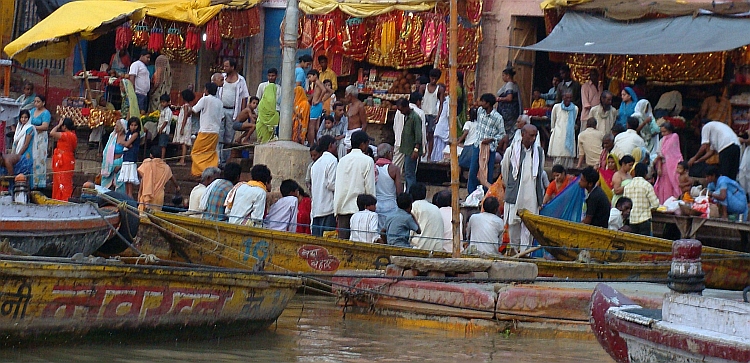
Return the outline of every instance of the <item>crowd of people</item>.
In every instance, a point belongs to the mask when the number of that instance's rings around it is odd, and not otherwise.
[[[419,162],[443,160],[449,126],[449,96],[439,69],[432,69],[426,77],[418,77],[412,94],[395,102],[394,143],[374,145],[367,133],[367,116],[356,86],[346,86],[340,101],[336,98],[337,78],[324,55],[317,58],[318,70],[309,55],[300,56],[295,72],[292,140],[309,146],[311,158],[305,185],[284,179],[278,192],[270,193],[271,173],[266,165],[254,165],[248,181],[241,181],[239,164],[228,163],[230,145],[272,141],[278,133],[280,94],[277,69],[271,68],[252,97],[234,59],[223,61],[224,73],[214,73],[199,95],[188,89],[181,91],[178,117],[172,131],[171,72],[167,58],[157,57],[153,76],[147,68],[152,55],[144,51],[136,61],[122,66],[122,120],[117,122],[103,149],[100,186],[133,196],[136,185],[141,208],[159,208],[164,202],[164,187],[170,180],[180,188],[165,160],[168,143],[180,144],[179,166],[191,161],[191,173],[201,181],[191,192],[188,212],[199,217],[286,231],[307,232],[317,236],[334,233],[338,238],[431,250],[452,250],[450,196],[441,191],[428,203],[425,185],[416,181]],[[546,150],[539,141],[539,131],[525,114],[513,68],[502,71],[503,85],[496,94],[484,93],[470,110],[460,73],[458,88],[459,165],[467,172],[467,191],[487,190],[479,213],[459,222],[466,246],[481,253],[497,253],[505,233],[513,247],[523,251],[533,240],[517,213],[523,209],[535,214],[575,183],[570,169],[580,170],[577,186],[584,190],[585,202],[580,221],[597,226],[651,234],[651,210],[671,199],[689,198],[694,181],[688,174],[691,167],[716,159],[716,167],[704,168],[710,199],[720,206],[721,216],[747,213],[746,189],[738,178],[741,145],[749,141],[736,135],[718,112],[726,98],[707,100],[700,114],[701,147],[696,155],[684,161],[676,128],[662,117],[680,113],[682,96],[676,90],[663,94],[655,109],[644,96],[645,84],[641,80],[619,92],[620,106],[614,107],[615,94],[604,89],[595,69],[584,84],[572,80],[570,68],[564,64],[547,94],[535,89],[531,109],[547,109],[551,132]],[[64,200],[70,198],[77,140],[72,120],[66,118],[50,129],[52,118],[43,96],[35,95],[29,83],[19,98],[22,109],[17,125],[11,125],[12,153],[2,155],[2,167],[7,174],[29,173],[31,188],[44,188],[47,182],[46,159],[48,137],[57,141],[53,156],[53,197]],[[144,127],[139,116],[149,110],[158,111],[158,122]],[[149,145],[149,156],[138,167],[140,150]],[[552,159],[551,181],[544,168],[547,156]],[[114,108],[105,100],[98,100],[102,109]]]

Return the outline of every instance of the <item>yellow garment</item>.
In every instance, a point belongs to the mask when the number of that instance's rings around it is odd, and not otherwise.
[[[138,171],[141,176],[141,181],[138,199],[139,209],[143,211],[147,208],[161,210],[164,200],[164,188],[166,184],[173,176],[171,169],[163,159],[157,158],[149,158],[144,160],[142,164],[138,167]]]
[[[531,108],[533,109],[536,108],[546,108],[546,102],[545,100],[540,98],[532,102]]]
[[[612,198],[614,194],[612,190],[607,183],[603,176],[600,173],[599,184],[600,187],[607,197],[608,200],[612,200]]]
[[[310,105],[308,101],[307,96],[304,90],[301,86],[296,86],[295,91],[293,120],[292,141],[302,144],[305,142],[307,134],[307,130],[310,118]]]
[[[107,32],[102,30],[111,29],[127,20],[138,21],[143,18],[146,12],[143,4],[127,1],[72,1],[63,5],[12,42],[3,49],[11,58],[23,63],[29,58],[44,59],[63,59],[69,57],[79,40],[93,40]]]
[[[546,10],[553,9],[559,7],[569,7],[588,2],[592,0],[545,0],[540,4],[541,10]]]
[[[214,133],[203,133],[199,132],[193,146],[191,153],[192,164],[191,169],[191,174],[195,176],[200,176],[205,169],[209,167],[214,167],[218,166],[219,159],[216,151],[216,147],[218,143],[218,134]]]
[[[394,10],[411,11],[427,11],[433,9],[438,1],[432,0],[393,0],[379,1],[335,0],[301,0],[299,3],[299,9],[309,15],[320,15],[330,13],[337,9],[352,16],[359,17],[368,17],[387,13]]]
[[[338,87],[337,80],[337,76],[335,72],[330,69],[330,67],[325,70],[326,71],[321,71],[319,75],[319,78],[322,82],[326,80],[330,80],[332,85],[331,87],[334,92],[336,91]]]

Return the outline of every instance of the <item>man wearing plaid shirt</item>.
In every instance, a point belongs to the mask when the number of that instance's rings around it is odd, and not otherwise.
[[[496,101],[495,96],[489,92],[481,96],[479,102],[480,107],[477,112],[477,121],[475,127],[477,132],[477,136],[475,144],[471,146],[473,150],[469,171],[467,187],[470,194],[480,185],[477,175],[479,170],[480,145],[484,144],[489,144],[490,151],[487,163],[487,182],[491,184],[491,180],[494,170],[494,162],[495,152],[499,141],[503,139],[505,135],[504,121],[502,117],[493,107]],[[515,122],[515,120],[508,120],[508,122]]]
[[[199,210],[204,212],[203,219],[218,221],[227,221],[227,217],[225,214],[225,200],[228,194],[235,184],[239,181],[241,172],[241,165],[231,162],[226,164],[223,173],[223,178],[216,179],[207,187],[204,195],[201,200]]]
[[[652,216],[651,211],[659,206],[659,201],[655,194],[653,186],[643,178],[647,175],[648,167],[644,164],[638,162],[635,166],[635,176],[629,184],[625,186],[623,196],[632,199],[632,207],[630,215],[630,226],[633,233],[650,236],[652,236],[651,221]]]

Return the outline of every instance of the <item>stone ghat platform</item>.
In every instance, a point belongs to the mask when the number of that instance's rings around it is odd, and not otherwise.
[[[342,297],[339,301],[345,312],[359,318],[391,320],[399,324],[440,327],[445,329],[488,330],[548,338],[594,339],[589,323],[591,295],[597,283],[587,282],[532,282],[536,277],[536,265],[529,263],[467,259],[424,259],[393,256],[386,272],[354,270],[336,272],[332,280],[334,293]],[[660,308],[665,293],[670,291],[665,285],[645,283],[607,283],[646,308]],[[741,293],[718,290],[705,290],[704,295],[741,300]],[[464,279],[468,282],[443,282],[434,280],[453,276]],[[522,283],[502,282],[488,282],[493,279],[527,281]]]

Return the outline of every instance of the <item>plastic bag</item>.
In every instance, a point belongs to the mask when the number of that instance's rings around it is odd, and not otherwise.
[[[673,212],[679,209],[679,200],[676,198],[672,196],[667,199],[663,204],[666,209],[667,212]]]
[[[463,204],[463,206],[472,207],[478,207],[481,201],[483,200],[484,196],[484,188],[481,186],[477,186],[477,189],[469,195],[467,197]]]

